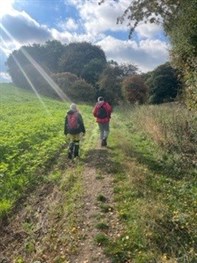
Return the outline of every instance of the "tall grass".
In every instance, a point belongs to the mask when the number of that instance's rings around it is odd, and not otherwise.
[[[170,160],[172,165],[177,167],[177,168],[182,174],[189,170],[193,172],[197,167],[197,116],[196,112],[189,111],[181,105],[173,104],[163,104],[165,105],[144,106],[135,108],[132,112],[130,118],[133,124],[135,129],[139,132],[144,134],[148,138],[154,141],[161,149],[163,154],[162,158]],[[193,167],[194,169],[190,169]]]
[[[109,245],[106,246],[106,253],[117,263],[124,262],[145,263],[149,262],[174,263],[188,263],[195,262],[196,254],[197,229],[196,224],[197,221],[196,212],[197,189],[196,184],[196,151],[197,121],[195,113],[189,112],[182,106],[169,104],[171,105],[139,106],[128,110],[128,107],[123,109],[117,109],[114,113],[112,125],[111,141],[117,151],[113,153],[113,160],[121,168],[114,172],[115,187],[114,191],[117,211],[124,225],[124,232],[114,240],[110,240]]]

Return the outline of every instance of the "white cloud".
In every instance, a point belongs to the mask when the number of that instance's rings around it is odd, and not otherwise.
[[[128,5],[128,1],[124,0],[120,1],[116,3],[112,0],[107,1],[101,5],[98,5],[98,1],[92,0],[88,1],[76,0],[70,0],[69,2],[73,4],[78,11],[83,22],[84,26],[86,32],[96,35],[97,34],[102,33],[105,31],[118,31],[122,30],[126,31],[128,30],[125,24],[121,25],[122,24],[117,24],[117,17],[121,15],[124,11]]]
[[[78,28],[79,27],[77,23],[74,19],[70,18],[68,18],[65,22],[61,21],[58,25],[60,29],[65,30],[72,31],[76,31]]]
[[[10,75],[8,73],[4,72],[0,72],[0,83],[3,82],[3,83],[6,82],[11,82],[12,81]]]
[[[138,25],[135,31],[139,36],[139,37],[144,38],[153,38],[161,33],[162,31],[161,25],[154,24],[152,23],[153,24],[149,23],[145,23],[147,24],[143,23],[142,25],[142,23]]]
[[[36,21],[30,17],[27,13],[23,11],[21,12],[15,10],[11,10],[6,14],[5,14],[0,18],[0,22],[2,25],[2,29],[1,31],[3,40],[7,42],[7,43],[15,41],[20,43],[21,44],[25,44],[29,43],[29,44],[37,42],[44,42],[49,39],[51,38],[51,34],[49,30],[45,25],[41,25]]]
[[[61,32],[53,28],[52,30],[51,28],[51,34],[53,38],[63,43],[80,42],[84,42],[84,41],[93,43],[93,44],[97,41],[103,38],[103,36],[104,35],[100,34],[96,36],[93,36],[93,35],[89,33],[87,34],[80,34],[80,35],[74,32],[71,32],[73,33],[67,31]]]
[[[108,59],[112,59],[120,63],[128,63],[132,64],[137,65],[140,71],[145,72],[153,70],[157,66],[164,63],[168,60],[168,46],[166,43],[159,40],[143,40],[138,43],[132,40],[125,41],[116,39],[109,36],[97,43],[99,44],[104,51]]]

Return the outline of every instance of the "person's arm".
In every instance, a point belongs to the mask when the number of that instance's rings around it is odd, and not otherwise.
[[[112,107],[109,103],[106,103],[107,109],[108,114],[111,119]]]
[[[64,134],[67,135],[68,134],[67,127],[67,116],[65,117],[64,128]]]
[[[97,117],[97,114],[98,108],[96,104],[93,110],[93,113],[94,117]]]
[[[79,118],[80,124],[81,132],[85,134],[86,131],[85,128],[82,116],[79,112]]]

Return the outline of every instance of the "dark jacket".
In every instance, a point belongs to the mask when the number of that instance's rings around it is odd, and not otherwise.
[[[78,112],[70,110],[67,113],[66,118],[65,116],[64,130],[64,134],[67,135],[68,133],[71,134],[75,135],[81,133],[85,133],[85,127],[83,121],[82,115],[77,111]],[[77,129],[73,130],[70,130],[68,126],[68,115],[73,114],[74,114],[77,113],[78,117],[78,124],[79,124]]]
[[[110,104],[106,102],[102,101],[103,102],[97,102],[93,110],[93,114],[95,118],[96,116],[96,121],[99,123],[108,123],[110,121],[112,110],[112,108]],[[99,118],[98,115],[98,111],[101,106],[103,106],[105,109],[107,113],[107,117],[105,118]]]

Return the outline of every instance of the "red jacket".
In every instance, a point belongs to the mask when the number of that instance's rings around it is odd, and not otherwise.
[[[94,117],[96,117],[96,121],[99,123],[107,123],[109,122],[111,117],[112,109],[111,105],[109,105],[109,103],[103,101],[101,102],[96,103],[95,108],[94,106],[93,113]],[[105,109],[108,115],[106,118],[102,118],[102,119],[97,117],[98,113],[98,110],[102,105]]]

